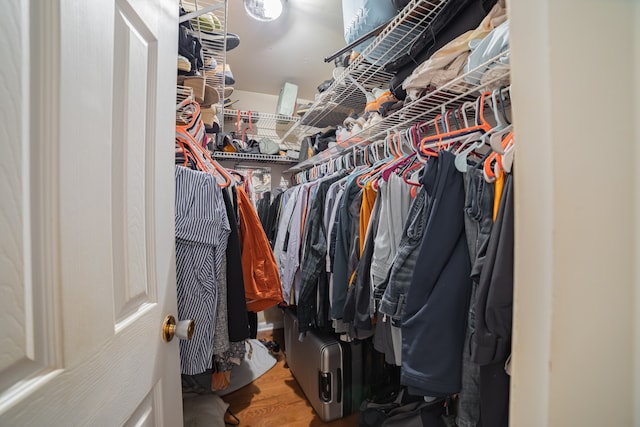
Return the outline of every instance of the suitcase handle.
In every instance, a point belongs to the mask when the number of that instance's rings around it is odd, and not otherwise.
[[[332,377],[331,373],[319,372],[319,397],[322,402],[327,403],[332,401]],[[337,369],[336,381],[337,391],[336,402],[342,402],[342,380],[341,369]]]
[[[327,403],[331,401],[332,392],[331,387],[331,373],[319,372],[319,382],[318,380],[319,388],[319,395],[321,402]]]

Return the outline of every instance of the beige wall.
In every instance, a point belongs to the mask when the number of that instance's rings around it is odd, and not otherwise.
[[[278,97],[274,95],[260,93],[235,90],[230,99],[239,101],[233,105],[233,109],[256,111],[275,114],[276,110]]]
[[[242,110],[248,110],[274,114],[276,114],[278,100],[278,96],[274,95],[247,91],[235,90],[231,96],[231,99],[237,101],[232,108]],[[310,101],[298,98],[297,102],[300,104],[308,103]]]
[[[640,338],[638,269],[640,161],[637,147],[640,142],[637,120],[640,115],[638,85],[640,54],[638,3],[630,1],[560,0],[510,1],[511,20],[513,108],[517,139],[516,182],[516,267],[511,422],[512,426],[640,426],[639,389]]]

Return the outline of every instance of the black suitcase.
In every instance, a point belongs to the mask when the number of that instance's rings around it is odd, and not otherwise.
[[[303,340],[299,341],[297,317],[291,309],[285,309],[284,315],[285,355],[288,366],[305,395],[320,418],[326,422],[341,418],[349,415],[358,409],[363,397],[362,376],[363,378],[362,345],[341,342],[331,334],[314,331],[307,332]]]

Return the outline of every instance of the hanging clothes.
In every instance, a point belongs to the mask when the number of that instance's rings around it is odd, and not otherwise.
[[[514,217],[513,178],[512,174],[506,174],[497,217],[488,243],[486,263],[480,277],[476,310],[476,331],[472,340],[472,360],[480,365],[480,381],[481,413],[483,424],[500,427],[508,425],[509,389],[509,377],[504,368],[511,353],[514,262]]]
[[[380,284],[385,278],[399,246],[403,230],[412,200],[410,194],[411,186],[395,173],[388,176],[388,180],[381,180],[379,184],[379,198],[381,199],[380,222],[375,234],[375,242],[371,265],[371,273],[374,286]]]
[[[418,258],[418,254],[423,235],[426,222],[426,208],[428,199],[427,191],[421,187],[411,205],[398,248],[386,278],[374,291],[374,296],[379,302],[379,312],[394,319],[400,320],[403,314],[408,292]]]
[[[378,178],[379,186],[374,205],[364,239],[364,249],[359,260],[354,281],[354,286],[350,287],[345,306],[344,321],[351,323],[350,336],[357,339],[364,339],[374,334],[375,313],[376,304],[373,291],[378,284],[383,281],[399,245],[400,239],[410,204],[410,186],[396,174],[386,175],[388,181]],[[376,280],[376,271],[381,276]],[[363,198],[363,210],[366,203]],[[395,360],[395,356],[388,360]]]
[[[247,308],[247,311],[258,312],[283,302],[282,288],[278,269],[274,255],[252,203],[243,189],[238,186],[237,190],[240,224],[241,258]]]
[[[403,134],[387,138],[382,147],[374,141],[367,149],[377,159],[381,148],[394,156],[373,166],[358,167],[343,178],[327,177],[299,185],[285,194],[291,196],[283,205],[275,250],[281,250],[282,241],[290,239],[291,222],[298,223],[301,237],[294,238],[294,254],[283,254],[300,261],[287,271],[293,282],[302,277],[300,298],[291,296],[290,302],[301,304],[304,321],[301,332],[324,325],[325,286],[328,282],[329,312],[334,332],[343,341],[372,339],[374,348],[383,353],[386,362],[400,367],[400,381],[412,395],[456,400],[456,422],[459,427],[506,426],[508,421],[509,379],[505,367],[510,354],[513,257],[513,189],[510,169],[513,158],[513,132],[504,108],[510,100],[503,89],[488,95],[485,91],[476,101],[443,113],[436,126],[419,124]],[[303,182],[333,169],[337,162],[299,176]],[[498,124],[493,130],[483,113],[489,102]],[[371,185],[359,188],[357,178],[366,174],[367,181],[379,184],[376,194]],[[406,154],[404,139],[409,139],[416,153]],[[475,115],[469,125],[468,114],[475,107]],[[419,172],[419,186],[415,181],[415,172]],[[485,152],[489,145],[497,151]],[[495,144],[502,145],[501,155]]]
[[[360,173],[354,173],[348,178],[338,213],[338,219],[334,263],[333,267],[334,271],[333,275],[334,281],[332,294],[331,319],[343,319],[344,304],[346,299],[348,287],[355,268],[351,254],[354,252],[353,248],[357,248],[359,254],[359,242],[356,233],[359,233],[359,217],[362,194],[362,190],[357,185],[356,180]]]
[[[476,306],[479,279],[486,257],[487,248],[493,224],[492,214],[494,201],[494,185],[486,181],[480,168],[482,161],[479,164],[469,168],[464,176],[466,198],[465,199],[465,229],[472,268],[471,272],[472,286],[469,306],[462,367],[462,386],[459,394],[458,411],[456,422],[459,427],[475,427],[481,424],[480,401],[480,366],[471,359],[471,340],[475,333],[476,315]]]
[[[360,212],[360,222],[359,235],[361,236],[360,243],[360,254],[361,256],[364,249],[365,241],[364,237],[367,232],[368,226],[377,196],[376,191],[372,187],[372,183],[368,181],[363,190],[362,197],[362,202]]]
[[[178,317],[184,319],[193,319],[198,326],[191,340],[180,340],[181,373],[191,375],[200,373],[212,368],[217,299],[217,286],[221,276],[230,228],[220,187],[213,175],[177,166],[175,170],[176,188],[175,210],[176,226],[176,261],[178,308]]]
[[[329,283],[329,312],[328,317],[331,321],[334,329],[337,333],[343,333],[347,330],[341,327],[342,323],[332,318],[331,313],[333,309],[334,302],[332,297],[334,294],[334,275],[333,273],[338,226],[339,218],[339,210],[348,177],[347,176],[332,184],[327,193],[327,201],[325,207],[325,226],[327,238],[326,272]]]
[[[223,256],[223,260],[217,290],[217,302],[215,328],[213,347],[214,354],[223,354],[230,349],[228,315],[227,272],[227,265],[226,252]]]
[[[422,179],[422,183],[429,197],[427,209],[427,222],[415,270],[407,296],[402,323],[402,358],[401,383],[408,386],[410,394],[445,397],[460,391],[462,356],[469,298],[471,287],[470,273],[471,268],[465,235],[463,210],[465,197],[462,175],[456,169],[454,163],[455,156],[447,151],[440,151],[437,157],[429,158]]]
[[[329,304],[328,279],[325,271],[326,263],[327,243],[326,230],[324,226],[325,204],[327,193],[332,184],[342,178],[343,174],[338,174],[322,180],[315,188],[315,194],[311,196],[312,201],[307,216],[303,244],[306,249],[301,264],[301,273],[300,294],[297,303],[297,312],[299,327],[299,332],[304,332],[313,327],[318,327],[322,328],[328,326],[328,308]]]
[[[280,213],[282,208],[283,192],[279,192],[275,197],[271,203],[268,210],[267,214],[267,218],[265,226],[265,232],[272,248],[274,247],[275,243],[276,236],[277,230],[277,226],[279,219]]]
[[[361,236],[361,240],[364,244],[363,250],[359,259],[353,280],[348,290],[343,316],[343,321],[350,325],[348,337],[363,340],[373,335],[373,325],[370,307],[371,300],[370,296],[371,288],[371,262],[374,248],[375,232],[378,228],[380,217],[380,213],[382,202],[380,198],[376,198],[370,213],[367,205],[369,201],[363,200],[368,188],[365,188],[363,195],[360,224],[362,227],[362,215],[369,215],[368,223],[366,228]]]
[[[238,219],[232,198],[229,193],[230,190],[234,196],[235,194],[235,188],[231,186],[229,191],[222,192],[231,230],[228,241],[226,256],[227,297],[228,319],[228,328],[229,340],[232,342],[242,342],[249,337],[249,333],[248,320],[246,314],[246,306],[245,291],[239,235]]]
[[[306,186],[297,186],[287,191],[283,197],[287,198],[280,218],[276,240],[273,251],[278,266],[282,287],[283,298],[285,303],[289,304],[292,300],[292,292],[294,289],[297,273],[300,261],[300,248],[302,224],[302,204],[306,199]]]

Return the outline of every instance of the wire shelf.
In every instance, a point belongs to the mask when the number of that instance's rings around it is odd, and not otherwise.
[[[188,13],[180,18],[180,23],[189,20],[193,28],[192,35],[198,38],[201,43],[205,65],[204,69],[198,70],[201,75],[206,78],[206,84],[217,88],[220,94],[224,93],[225,80],[222,72],[217,73],[215,69],[218,66],[224,67],[226,63],[227,17],[227,9],[225,0],[184,0],[180,3]],[[214,22],[211,24],[205,20],[200,18],[203,14],[209,14],[208,17]],[[223,105],[222,95],[218,105]]]
[[[225,132],[235,131],[238,126],[243,130],[248,128],[250,123],[253,131],[247,130],[248,134],[253,138],[259,140],[263,138],[267,138],[272,140],[287,149],[296,148],[300,144],[295,141],[293,143],[285,141],[281,138],[290,130],[290,128],[300,121],[300,117],[295,117],[268,113],[249,111],[243,111],[231,109],[225,109],[223,114],[224,116],[224,124],[223,128]],[[235,125],[240,117],[239,126]]]
[[[193,89],[194,88],[185,86],[177,85],[176,102],[177,105],[181,104],[185,99],[189,98],[193,99]]]
[[[510,51],[505,51],[466,73],[424,96],[406,105],[400,110],[386,117],[381,121],[320,153],[290,168],[287,172],[296,172],[326,161],[339,155],[348,150],[371,143],[384,138],[388,132],[395,132],[407,129],[416,123],[429,121],[445,111],[457,108],[466,102],[474,102],[482,92],[508,85],[510,77],[509,70],[509,63]]]
[[[212,152],[212,157],[221,160],[237,160],[252,161],[269,163],[273,163],[288,164],[297,163],[298,160],[286,156],[272,155],[257,154],[247,153],[232,153],[217,151]]]
[[[383,70],[385,64],[396,60],[407,52],[424,29],[430,25],[433,20],[444,6],[447,0],[412,0],[350,65],[340,74],[326,91],[322,93],[305,114],[297,126],[293,127],[282,139],[289,140],[295,139],[300,140],[302,136],[317,132],[322,128],[340,123],[352,112],[359,113],[363,112],[367,101],[366,93],[375,88],[386,88],[393,75]]]

